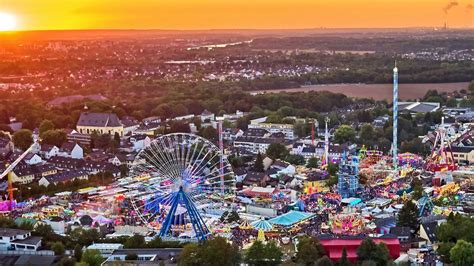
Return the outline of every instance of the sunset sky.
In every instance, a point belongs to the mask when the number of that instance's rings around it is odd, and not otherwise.
[[[442,26],[445,16],[443,9],[450,1],[440,0],[252,0],[0,0],[0,12],[13,15],[17,21],[17,30],[83,29],[235,29],[254,28],[265,29],[314,28],[325,27],[329,28],[390,27],[427,27]],[[473,27],[473,13],[472,6],[468,7],[474,0],[461,0],[448,12],[449,24],[453,27]]]

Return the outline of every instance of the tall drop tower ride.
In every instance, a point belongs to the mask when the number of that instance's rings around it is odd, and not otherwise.
[[[397,150],[398,150],[397,144],[398,140],[397,136],[398,134],[398,69],[395,62],[395,66],[393,69],[393,140],[392,147],[393,165],[396,174],[397,176],[398,166],[398,154]]]

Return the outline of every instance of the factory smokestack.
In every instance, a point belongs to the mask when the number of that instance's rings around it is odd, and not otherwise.
[[[447,4],[447,5],[443,7],[443,11],[445,14],[445,20],[444,29],[448,29],[448,19],[449,11],[454,7],[459,5],[459,3],[455,1],[452,1]]]

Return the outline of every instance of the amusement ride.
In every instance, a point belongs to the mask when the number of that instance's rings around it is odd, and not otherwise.
[[[142,179],[131,189],[130,201],[136,215],[143,224],[154,230],[159,230],[159,236],[166,238],[184,237],[204,240],[211,234],[206,221],[206,217],[220,215],[226,211],[230,211],[235,190],[235,177],[231,166],[218,147],[209,141],[196,135],[184,133],[175,133],[162,136],[156,139],[146,148],[138,154],[131,169],[131,174]]]

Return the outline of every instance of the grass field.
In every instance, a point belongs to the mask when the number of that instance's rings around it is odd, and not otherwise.
[[[346,94],[348,97],[361,98],[372,98],[376,100],[383,100],[392,101],[392,84],[330,84],[328,85],[319,85],[303,86],[299,88],[268,90],[252,91],[252,93],[269,93],[292,92],[324,91]],[[399,99],[402,100],[415,99],[422,98],[428,90],[436,90],[439,92],[449,92],[458,91],[462,89],[467,89],[469,82],[462,82],[458,83],[435,83],[413,84],[399,84]]]

